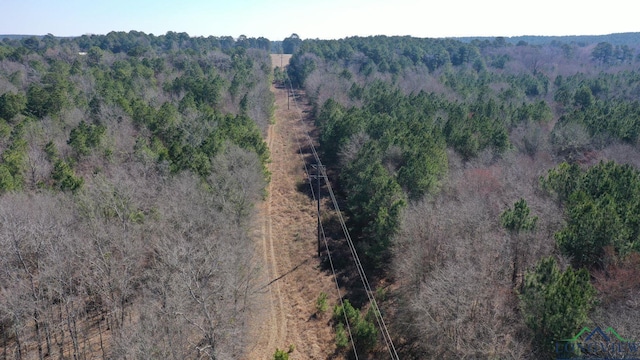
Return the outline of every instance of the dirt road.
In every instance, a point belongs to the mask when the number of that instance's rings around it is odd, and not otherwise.
[[[315,316],[315,302],[321,292],[328,293],[331,307],[335,304],[336,293],[332,278],[320,270],[316,247],[316,208],[312,200],[297,189],[305,181],[304,164],[299,152],[299,141],[309,125],[299,121],[300,115],[291,102],[291,110],[287,110],[287,94],[285,90],[272,87],[276,97],[275,124],[270,126],[267,140],[271,153],[271,163],[269,167],[272,174],[272,179],[268,189],[269,196],[261,206],[261,225],[255,237],[262,254],[263,268],[267,276],[264,292],[259,297],[263,315],[253,319],[251,343],[248,348],[247,359],[272,359],[276,348],[288,349],[291,344],[295,349],[291,355],[291,359],[325,359],[334,358],[335,347],[333,333],[329,324],[330,312],[321,318]]]

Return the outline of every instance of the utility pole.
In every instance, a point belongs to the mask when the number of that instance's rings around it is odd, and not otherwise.
[[[322,245],[321,236],[321,228],[320,205],[320,198],[321,200],[320,191],[320,186],[321,182],[320,181],[321,177],[323,177],[322,173],[325,167],[323,165],[313,164],[312,168],[316,169],[316,174],[310,177],[317,179],[317,189],[316,193],[317,205],[317,244],[318,258],[321,254]]]

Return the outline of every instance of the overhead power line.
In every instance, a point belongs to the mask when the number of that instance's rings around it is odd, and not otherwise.
[[[304,169],[306,176],[309,181],[310,189],[313,200],[318,202],[318,225],[319,239],[322,238],[326,251],[330,266],[332,272],[338,298],[343,309],[344,309],[344,302],[334,265],[332,258],[331,253],[323,226],[320,220],[320,211],[319,204],[320,200],[319,187],[318,190],[318,196],[316,199],[316,194],[314,190],[311,173],[309,172],[300,141],[298,141],[298,149],[301,160],[304,165]],[[355,358],[357,360],[358,360],[358,356],[349,321],[346,311],[343,311],[343,315],[347,331]],[[320,180],[320,167],[318,167],[318,172],[316,175]]]
[[[356,250],[341,212],[336,198],[326,174],[326,170],[323,166],[315,147],[312,139],[307,131],[303,135],[307,140],[312,151],[314,159],[322,174],[335,210],[337,214],[354,262],[360,278],[375,316],[378,327],[381,333],[386,346],[392,359],[400,360],[386,324],[379,309],[378,305],[375,299],[374,294]],[[288,85],[292,95],[294,106],[300,115],[301,112],[291,83],[287,73],[286,77],[288,82],[285,87]],[[302,121],[301,115],[298,121]],[[311,179],[309,176],[311,186],[312,188]]]

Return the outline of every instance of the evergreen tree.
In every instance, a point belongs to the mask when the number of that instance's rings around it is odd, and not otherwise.
[[[564,271],[560,270],[555,260],[551,257],[542,259],[533,271],[526,273],[520,299],[522,313],[525,322],[533,334],[533,342],[541,354],[549,354],[553,352],[555,343],[568,338],[574,334],[582,327],[593,304],[593,298],[595,291],[589,281],[589,274],[586,269],[574,270],[570,268]]]
[[[509,208],[502,213],[500,219],[503,227],[511,232],[516,234],[522,231],[530,231],[534,229],[538,219],[537,216],[531,217],[529,216],[530,210],[525,199],[520,198],[514,205],[513,209]]]

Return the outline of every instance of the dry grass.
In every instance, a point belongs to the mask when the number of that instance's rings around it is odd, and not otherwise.
[[[264,293],[262,316],[253,319],[253,342],[248,349],[248,359],[270,359],[277,348],[286,348],[290,345],[296,346],[292,357],[298,359],[322,359],[335,358],[334,336],[330,324],[325,320],[315,319],[315,302],[321,291],[330,294],[329,303],[333,306],[337,301],[332,278],[321,270],[316,249],[316,228],[315,203],[305,195],[298,191],[298,186],[305,178],[304,163],[299,151],[303,133],[311,129],[309,123],[299,120],[302,113],[291,104],[287,110],[287,95],[285,90],[272,88],[276,95],[276,123],[270,127],[268,141],[271,153],[270,169],[272,176],[268,197],[261,210],[263,224],[258,247],[264,250],[263,266],[269,275],[268,283],[269,290]]]
[[[292,56],[291,54],[271,54],[272,68],[274,69],[277,67],[282,67],[286,66],[289,62]]]

